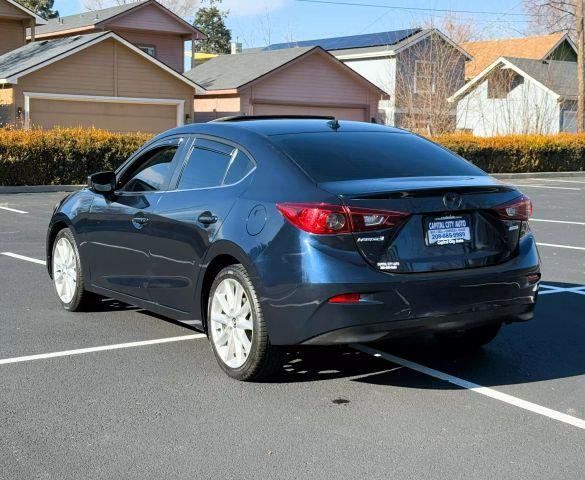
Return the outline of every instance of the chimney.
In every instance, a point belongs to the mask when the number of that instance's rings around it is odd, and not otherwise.
[[[236,42],[231,42],[231,49],[230,53],[233,54],[237,54],[242,53],[242,43]]]

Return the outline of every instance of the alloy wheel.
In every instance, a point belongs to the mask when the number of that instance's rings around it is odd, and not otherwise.
[[[67,304],[71,302],[75,295],[77,287],[77,267],[75,250],[73,246],[67,238],[61,237],[57,242],[54,249],[53,262],[53,273],[54,283],[59,297],[63,303]]]
[[[247,361],[252,345],[253,325],[250,301],[241,283],[233,278],[227,278],[220,282],[215,290],[212,300],[210,318],[211,337],[219,357],[229,368],[239,368]]]

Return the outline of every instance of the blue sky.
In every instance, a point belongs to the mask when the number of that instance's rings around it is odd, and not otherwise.
[[[262,46],[277,42],[377,32],[412,27],[429,21],[432,17],[439,22],[446,14],[442,12],[413,11],[343,5],[319,4],[295,0],[223,0],[224,6],[230,10],[228,26],[232,31],[232,37],[242,42],[245,47]],[[465,10],[498,12],[499,15],[454,13],[460,21],[475,23],[481,37],[492,38],[518,36],[525,32],[526,27],[525,23],[526,17],[509,15],[512,13],[522,13],[522,1],[506,0],[410,0],[330,0],[342,2],[424,8],[451,10]],[[62,16],[82,11],[81,0],[56,0],[55,5]]]

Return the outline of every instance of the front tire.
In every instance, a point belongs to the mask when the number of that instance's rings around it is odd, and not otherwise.
[[[97,296],[90,292],[84,290],[84,280],[81,265],[80,255],[73,235],[70,229],[64,228],[57,233],[53,246],[52,255],[52,272],[53,280],[57,294],[61,304],[65,310],[72,311],[83,311],[94,305]]]
[[[207,325],[209,341],[219,366],[231,377],[242,381],[260,380],[274,374],[282,364],[281,350],[270,344],[267,328],[255,289],[245,268],[240,264],[235,264],[221,270],[211,286],[208,306]]]
[[[477,349],[487,344],[495,339],[501,328],[501,323],[494,324],[457,331],[435,333],[435,337],[445,346],[460,351],[469,351]]]

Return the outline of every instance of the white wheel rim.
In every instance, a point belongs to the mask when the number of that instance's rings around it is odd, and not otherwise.
[[[230,368],[239,368],[245,363],[250,353],[253,331],[252,315],[250,302],[241,283],[231,277],[220,282],[215,291],[212,300],[210,318],[211,335],[216,351],[223,362]]]
[[[63,237],[57,241],[54,249],[53,260],[53,277],[55,286],[60,299],[66,304],[71,302],[75,294],[77,286],[77,268],[74,248],[67,238]]]

